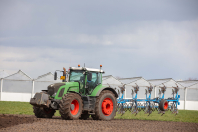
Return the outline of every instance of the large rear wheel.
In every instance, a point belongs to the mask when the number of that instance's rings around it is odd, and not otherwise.
[[[67,93],[69,94],[65,94],[61,101],[59,111],[62,118],[63,119],[79,119],[80,115],[81,117],[83,106],[82,100],[80,96],[81,95],[79,95],[75,93]]]
[[[91,117],[94,119],[101,120],[109,120],[113,119],[116,114],[117,105],[117,101],[114,94],[110,91],[109,90],[106,90],[102,91],[98,97],[97,97],[95,109],[95,115]]]

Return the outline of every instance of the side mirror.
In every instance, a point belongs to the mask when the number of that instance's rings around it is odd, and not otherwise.
[[[87,79],[89,80],[87,81],[91,81],[92,79],[92,73],[88,73]]]
[[[54,80],[57,80],[57,72],[55,70],[54,76]]]

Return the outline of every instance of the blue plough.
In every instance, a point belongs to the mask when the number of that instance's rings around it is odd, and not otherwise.
[[[177,105],[180,105],[179,99],[180,97],[180,95],[178,95],[179,88],[176,83],[176,87],[173,87],[172,92],[173,97],[172,97],[165,99],[164,96],[166,89],[167,89],[165,85],[163,87],[159,87],[161,88],[159,91],[159,97],[151,99],[151,93],[153,89],[153,87],[150,83],[150,87],[147,87],[147,89],[145,89],[146,99],[139,99],[137,98],[139,89],[139,87],[136,83],[136,86],[131,86],[133,87],[132,92],[132,99],[124,99],[124,97],[125,85],[124,85],[121,87],[119,87],[121,91],[121,98],[119,95],[119,98],[117,100],[117,110],[118,114],[122,114],[123,115],[126,111],[130,111],[132,113],[130,114],[135,114],[135,116],[137,115],[139,111],[144,110],[146,115],[147,114],[150,115],[153,111],[158,110],[158,113],[162,115],[165,114],[165,111],[169,110],[173,112],[171,113],[176,115],[178,114],[178,110]],[[120,96],[120,92],[118,89],[118,93]],[[134,95],[135,93],[135,97]]]

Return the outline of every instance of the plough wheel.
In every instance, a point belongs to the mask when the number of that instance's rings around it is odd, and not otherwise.
[[[162,111],[166,111],[168,108],[168,101],[164,99],[162,99],[159,104],[159,109]]]
[[[95,116],[92,116],[93,119],[102,120],[109,120],[113,119],[116,113],[117,105],[117,101],[114,94],[110,91],[109,90],[105,90],[100,93],[100,94],[97,98],[95,108]]]

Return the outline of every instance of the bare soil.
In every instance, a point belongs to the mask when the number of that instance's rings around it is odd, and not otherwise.
[[[54,117],[51,119],[36,118],[35,116],[21,115],[7,115],[1,114],[0,117],[0,132],[9,131],[21,131],[19,132],[28,131],[30,132],[35,131],[54,131],[52,132],[59,131],[73,132],[86,131],[95,131],[112,132],[121,131],[125,132],[130,131],[141,131],[151,132],[158,131],[175,131],[198,132],[198,123],[191,123],[177,122],[155,121],[133,120],[123,120],[117,119],[109,121],[96,121],[91,119],[91,118],[87,120],[62,120],[61,117]]]

